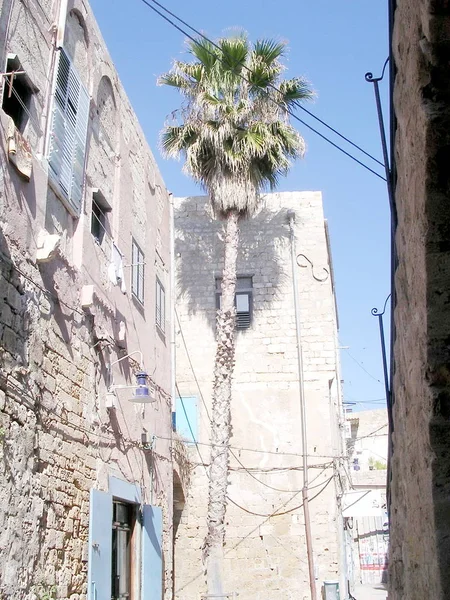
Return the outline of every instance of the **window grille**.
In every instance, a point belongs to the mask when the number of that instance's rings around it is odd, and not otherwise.
[[[137,244],[133,238],[132,243],[132,292],[135,298],[142,304],[144,303],[144,255],[138,244]]]
[[[165,292],[164,288],[158,278],[156,280],[156,323],[159,328],[163,333],[165,330]]]

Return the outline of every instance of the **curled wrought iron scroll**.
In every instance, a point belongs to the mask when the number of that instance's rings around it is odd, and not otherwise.
[[[375,307],[371,309],[371,314],[374,316],[380,317],[384,315],[389,298],[390,300],[391,294],[389,294],[386,299],[383,308],[384,309],[380,312],[378,308]]]
[[[299,263],[299,258],[301,257],[303,258],[309,263],[311,267],[311,271],[312,275],[315,280],[320,282],[324,282],[328,279],[329,275],[329,271],[324,267],[320,268],[327,274],[323,277],[318,277],[315,273],[315,268],[313,263],[312,262],[306,255],[302,254],[298,254],[296,258],[297,264],[300,267],[304,268],[308,265],[303,265]]]

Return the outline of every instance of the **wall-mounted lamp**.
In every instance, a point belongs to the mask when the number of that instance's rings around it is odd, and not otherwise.
[[[156,399],[151,392],[149,387],[147,383],[148,375],[145,371],[141,371],[136,374],[137,386],[134,394],[129,400],[130,402],[137,403],[153,403]]]
[[[134,403],[146,404],[155,402],[156,398],[153,389],[150,389],[148,382],[148,373],[142,369],[142,353],[139,351],[135,351],[109,364],[110,384],[106,396],[106,400],[105,404],[107,408],[115,408],[116,404],[116,390],[121,389],[134,389],[134,394],[127,400]],[[140,354],[141,358],[141,370],[135,375],[136,379],[136,386],[128,385],[116,385],[112,383],[112,366],[117,363],[135,354]]]

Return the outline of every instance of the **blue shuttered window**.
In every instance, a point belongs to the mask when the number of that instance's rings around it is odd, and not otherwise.
[[[91,489],[90,495],[89,547],[88,584],[88,600],[111,600],[112,530],[113,509],[112,494]]]
[[[195,397],[178,397],[176,400],[176,430],[183,439],[189,443],[197,441],[198,437],[197,398]]]
[[[58,53],[55,82],[52,119],[49,140],[49,151],[48,155],[50,176],[71,212],[76,216],[80,215],[83,193],[87,130],[89,115],[89,96],[80,79],[73,65],[64,50],[60,49]]]
[[[142,600],[162,600],[163,592],[162,548],[162,509],[149,505],[143,505],[142,553]]]

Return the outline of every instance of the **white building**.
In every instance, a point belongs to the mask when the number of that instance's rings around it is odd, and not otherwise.
[[[343,430],[337,339],[337,320],[329,245],[320,192],[295,192],[266,195],[261,211],[254,218],[241,222],[241,243],[238,261],[237,304],[237,344],[232,407],[232,443],[226,523],[225,572],[224,591],[243,600],[283,600],[309,597],[309,583],[301,489],[303,485],[299,377],[288,212],[294,210],[298,283],[307,421],[307,445],[310,505],[316,585],[319,594],[324,580],[344,578],[343,528],[339,508],[345,477],[341,469]],[[180,506],[181,519],[175,542],[175,595],[182,600],[196,600],[206,591],[201,552],[205,531],[208,493],[207,470],[209,459],[210,410],[215,346],[215,317],[222,266],[221,223],[211,218],[206,197],[178,199],[175,204],[175,216],[178,331],[176,374],[179,396],[176,409],[177,429],[187,440],[196,440],[190,451],[194,469],[188,495]]]

